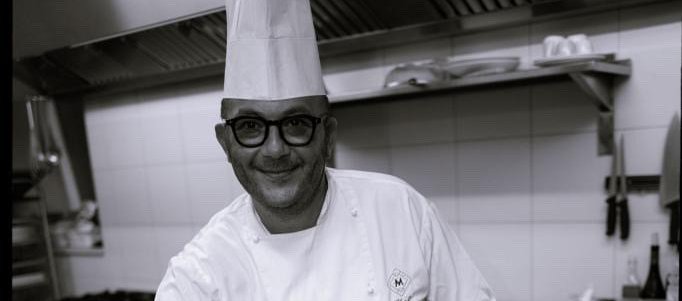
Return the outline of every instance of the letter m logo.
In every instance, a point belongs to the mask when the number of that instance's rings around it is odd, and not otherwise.
[[[394,269],[391,274],[388,280],[388,285],[391,291],[401,296],[403,296],[406,290],[410,283],[410,279],[408,275],[404,272],[398,269]]]

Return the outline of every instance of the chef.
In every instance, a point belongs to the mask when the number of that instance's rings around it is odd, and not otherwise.
[[[213,217],[170,263],[156,294],[158,301],[295,300],[448,300],[471,301],[495,300],[492,291],[448,225],[439,215],[432,203],[404,181],[386,174],[327,168],[333,148],[337,122],[330,112],[322,78],[309,0],[228,0],[226,5],[227,21],[227,48],[224,94],[221,109],[222,123],[215,125],[215,133],[236,175],[246,192]]]

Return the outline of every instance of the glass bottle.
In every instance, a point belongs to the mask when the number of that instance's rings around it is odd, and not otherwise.
[[[667,301],[679,301],[679,263],[676,263],[675,268],[672,272],[667,278]]]
[[[643,288],[640,294],[640,298],[645,299],[666,299],[666,292],[660,275],[659,262],[659,240],[658,233],[654,233],[652,236],[651,255],[650,266],[648,276]]]
[[[633,256],[629,256],[627,264],[627,277],[626,284],[628,285],[637,286],[641,285],[641,282],[638,275],[637,268],[637,258]]]

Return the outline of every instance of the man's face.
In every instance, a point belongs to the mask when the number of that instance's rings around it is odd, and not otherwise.
[[[324,176],[324,167],[331,154],[336,125],[334,117],[326,117],[316,126],[311,143],[304,146],[290,146],[283,140],[276,126],[271,125],[265,130],[269,132],[264,143],[256,147],[246,147],[239,144],[231,128],[221,123],[215,126],[217,138],[226,153],[238,179],[247,192],[262,206],[281,209],[306,206],[300,202],[309,203]],[[221,113],[224,120],[242,116],[259,117],[269,120],[279,120],[286,117],[302,114],[319,117],[327,113],[328,107],[323,97],[306,97],[286,100],[274,101],[223,100]]]

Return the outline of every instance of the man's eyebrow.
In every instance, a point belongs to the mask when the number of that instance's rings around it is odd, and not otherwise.
[[[304,106],[294,106],[296,107],[292,107],[284,111],[283,115],[286,116],[292,115],[295,114],[309,114],[311,113],[310,109]]]

